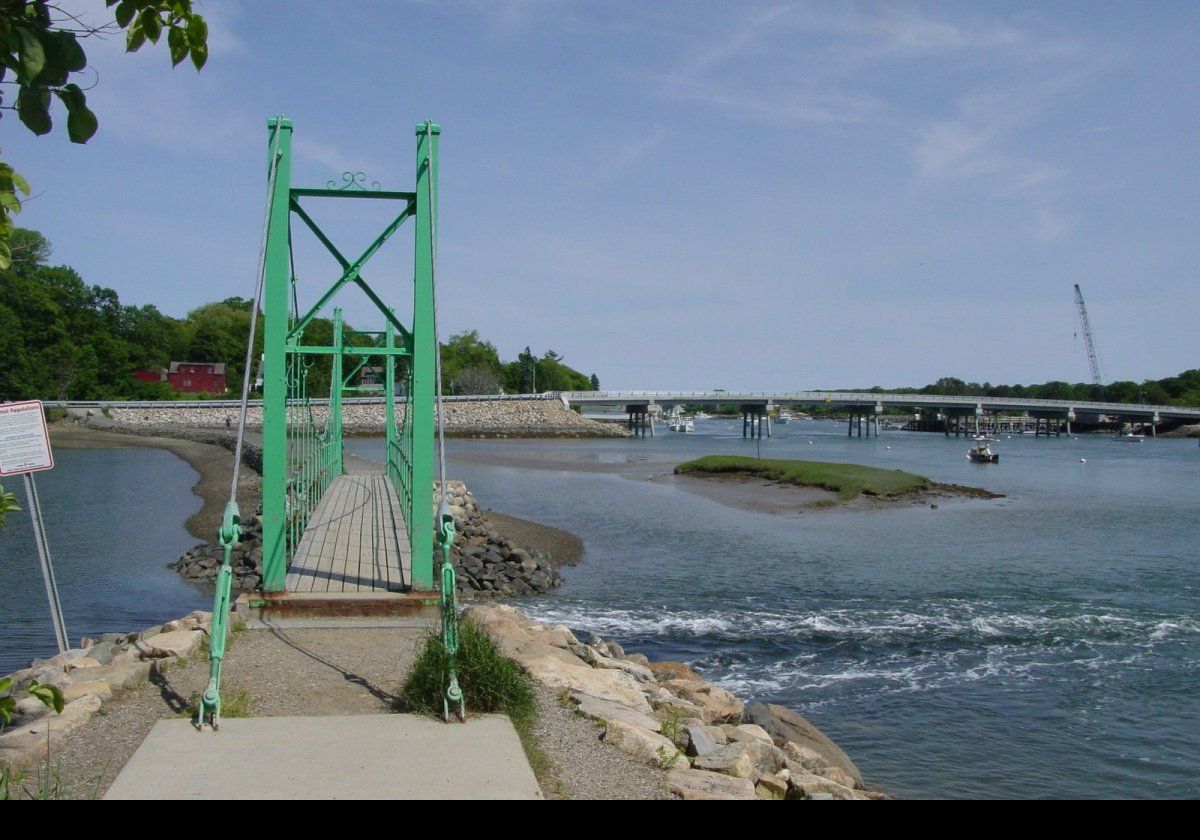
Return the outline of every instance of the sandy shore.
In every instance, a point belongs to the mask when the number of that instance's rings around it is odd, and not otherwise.
[[[53,424],[50,428],[52,446],[56,448],[119,448],[152,447],[170,451],[190,465],[200,476],[191,489],[203,502],[201,509],[190,517],[185,524],[187,531],[199,540],[214,541],[228,499],[233,463],[233,454],[221,446],[165,437],[148,437],[120,434],[76,426]],[[259,507],[262,491],[262,478],[252,470],[244,467],[239,474],[238,503],[244,516],[252,515]]]
[[[575,565],[580,559],[584,550],[583,541],[576,535],[566,531],[493,511],[485,508],[483,513],[501,535],[537,556],[543,556],[554,566]]]

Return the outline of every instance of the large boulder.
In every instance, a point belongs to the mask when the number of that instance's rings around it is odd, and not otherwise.
[[[72,681],[63,691],[64,700],[68,703],[87,696],[93,695],[103,700],[109,699],[112,695],[112,688],[108,682],[100,679]]]
[[[574,690],[586,695],[627,707],[648,717],[652,711],[636,680],[622,670],[593,669],[580,658],[550,642],[561,640],[561,634],[526,618],[513,608],[503,605],[488,605],[469,608],[464,615],[488,631],[503,654],[516,662],[537,682],[557,690]]]
[[[853,800],[857,798],[853,790],[830,780],[807,771],[798,766],[789,767],[789,793],[796,798],[811,798],[816,794],[830,796],[836,800]]]
[[[718,740],[709,728],[698,724],[687,724],[682,727],[689,739],[688,753],[693,756],[703,756],[716,751],[725,743]]]
[[[746,708],[744,717],[747,721],[761,726],[780,746],[790,741],[802,748],[808,748],[822,757],[827,765],[843,769],[860,787],[862,783],[861,773],[846,754],[828,737],[798,713],[783,706],[758,703]]]
[[[752,741],[733,742],[695,759],[694,764],[696,768],[733,776],[753,781],[763,774],[774,774],[783,767],[785,759],[782,751],[772,745],[761,741]]]
[[[667,777],[667,787],[670,792],[686,800],[756,800],[755,784],[749,780],[707,771],[683,768],[672,770]]]
[[[660,734],[613,719],[607,722],[606,729],[603,740],[610,745],[643,763],[662,768],[687,768],[689,764],[687,758],[680,753],[674,743]]]
[[[679,697],[699,707],[702,711],[701,715],[707,723],[740,723],[744,712],[743,704],[729,692],[706,682],[676,678],[660,684]]]
[[[570,695],[578,704],[575,711],[589,719],[607,722],[614,720],[657,733],[661,730],[661,722],[652,717],[625,706],[608,701],[586,695],[573,690]]]
[[[139,639],[133,646],[144,658],[155,659],[174,657],[184,658],[190,655],[200,644],[207,634],[201,630],[175,630],[160,633]]]

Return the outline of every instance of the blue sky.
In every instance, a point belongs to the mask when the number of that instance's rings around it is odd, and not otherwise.
[[[1106,380],[1157,378],[1200,365],[1200,244],[1200,3],[763,3],[569,2],[565,0],[290,2],[207,1],[212,56],[204,72],[170,68],[163,48],[126,56],[118,39],[88,42],[97,85],[88,95],[102,127],[87,146],[29,135],[9,112],[0,123],[4,157],[29,179],[37,195],[19,219],[52,239],[56,258],[134,303],[153,303],[174,316],[211,299],[252,294],[265,189],[266,117],[283,112],[295,121],[295,182],[318,186],[352,168],[394,190],[412,188],[415,123],[429,117],[443,125],[439,274],[442,335],[476,328],[510,359],[524,346],[555,350],[607,387],[765,389],[921,385],[945,375],[1006,383],[1090,378],[1073,306],[1072,283],[1083,287]],[[371,263],[368,280],[402,308],[411,299],[411,231],[404,231]],[[344,251],[359,251],[384,223],[376,208],[336,216],[314,206]],[[316,246],[300,245],[302,292],[311,299],[337,272]],[[352,289],[344,297],[348,320],[376,325]],[[102,2],[72,4],[101,18]]]

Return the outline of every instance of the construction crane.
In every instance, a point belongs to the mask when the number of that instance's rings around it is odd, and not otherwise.
[[[1075,284],[1074,289],[1076,305],[1083,332],[1085,345],[1091,370],[1094,385],[1102,385],[1102,378],[1086,308],[1079,284]]]

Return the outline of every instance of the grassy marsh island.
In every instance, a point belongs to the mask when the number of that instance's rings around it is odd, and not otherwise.
[[[862,496],[884,499],[922,499],[930,495],[951,495],[981,498],[999,498],[1003,496],[982,489],[934,482],[926,477],[902,471],[842,463],[795,460],[763,459],[741,456],[711,455],[680,464],[674,468],[675,475],[740,479],[758,479],[765,482],[827,491],[837,498],[813,501],[809,506],[824,506],[832,503],[852,501]]]

